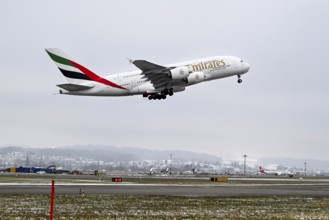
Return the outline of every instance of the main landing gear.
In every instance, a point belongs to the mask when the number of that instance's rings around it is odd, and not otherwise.
[[[170,89],[166,89],[164,90],[160,93],[152,93],[150,94],[144,93],[143,96],[145,99],[146,97],[150,100],[157,100],[166,99],[167,97],[167,95],[172,96],[174,93],[172,88]]]
[[[242,83],[241,75],[237,75],[238,77],[238,81],[236,82],[241,83]]]
[[[158,93],[150,95],[148,97],[149,100],[157,100],[166,99],[166,95],[162,94],[156,94]]]

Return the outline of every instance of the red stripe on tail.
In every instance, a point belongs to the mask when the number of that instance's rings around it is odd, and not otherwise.
[[[69,60],[69,62],[81,71],[87,76],[93,80],[94,81],[110,86],[121,89],[126,90],[128,90],[127,89],[116,84],[106,79],[99,76],[88,69],[77,63],[73,61]]]

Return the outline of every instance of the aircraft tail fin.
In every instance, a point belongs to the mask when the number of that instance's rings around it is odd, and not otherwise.
[[[70,83],[78,84],[86,82],[86,80],[92,80],[92,78],[86,74],[86,71],[91,72],[91,71],[86,68],[82,66],[76,62],[62,50],[58,48],[47,48],[46,51],[50,57],[55,63],[59,69],[66,78]]]
[[[260,173],[266,173],[264,169],[262,169],[264,168],[260,166],[259,169]]]
[[[68,56],[65,52],[58,48],[47,48],[49,49],[45,49],[48,54],[55,63],[64,76],[65,76],[70,84],[80,84],[80,85],[85,83],[88,81],[92,81],[116,88],[124,90],[128,90],[127,89],[117,84],[110,81],[109,80],[98,75],[93,72],[85,67],[81,65]],[[74,87],[65,87],[70,89]],[[78,89],[81,91],[81,88]]]

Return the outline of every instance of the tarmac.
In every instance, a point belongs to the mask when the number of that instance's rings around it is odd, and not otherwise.
[[[166,184],[169,178],[165,178],[164,184],[148,184],[124,182],[122,183],[55,183],[55,190],[56,194],[71,195],[79,195],[81,191],[86,195],[90,194],[97,195],[139,195],[178,196],[205,196],[228,197],[243,197],[278,196],[290,196],[313,197],[329,197],[329,179],[302,179],[250,178],[230,178],[228,183],[210,183],[209,178],[199,178],[200,183],[187,184],[187,180],[183,178],[180,184]],[[50,194],[50,182],[48,183],[0,183],[0,194]],[[158,178],[160,182],[162,178]],[[179,178],[174,179],[179,181]]]

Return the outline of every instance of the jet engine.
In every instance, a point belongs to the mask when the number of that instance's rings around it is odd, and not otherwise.
[[[203,81],[204,81],[205,77],[204,73],[202,72],[194,72],[190,74],[186,79],[187,80],[184,80],[186,83],[193,84],[199,83]]]
[[[186,66],[181,66],[183,67],[178,67],[170,70],[169,73],[169,77],[172,79],[183,79],[189,76],[189,75],[192,71]]]

